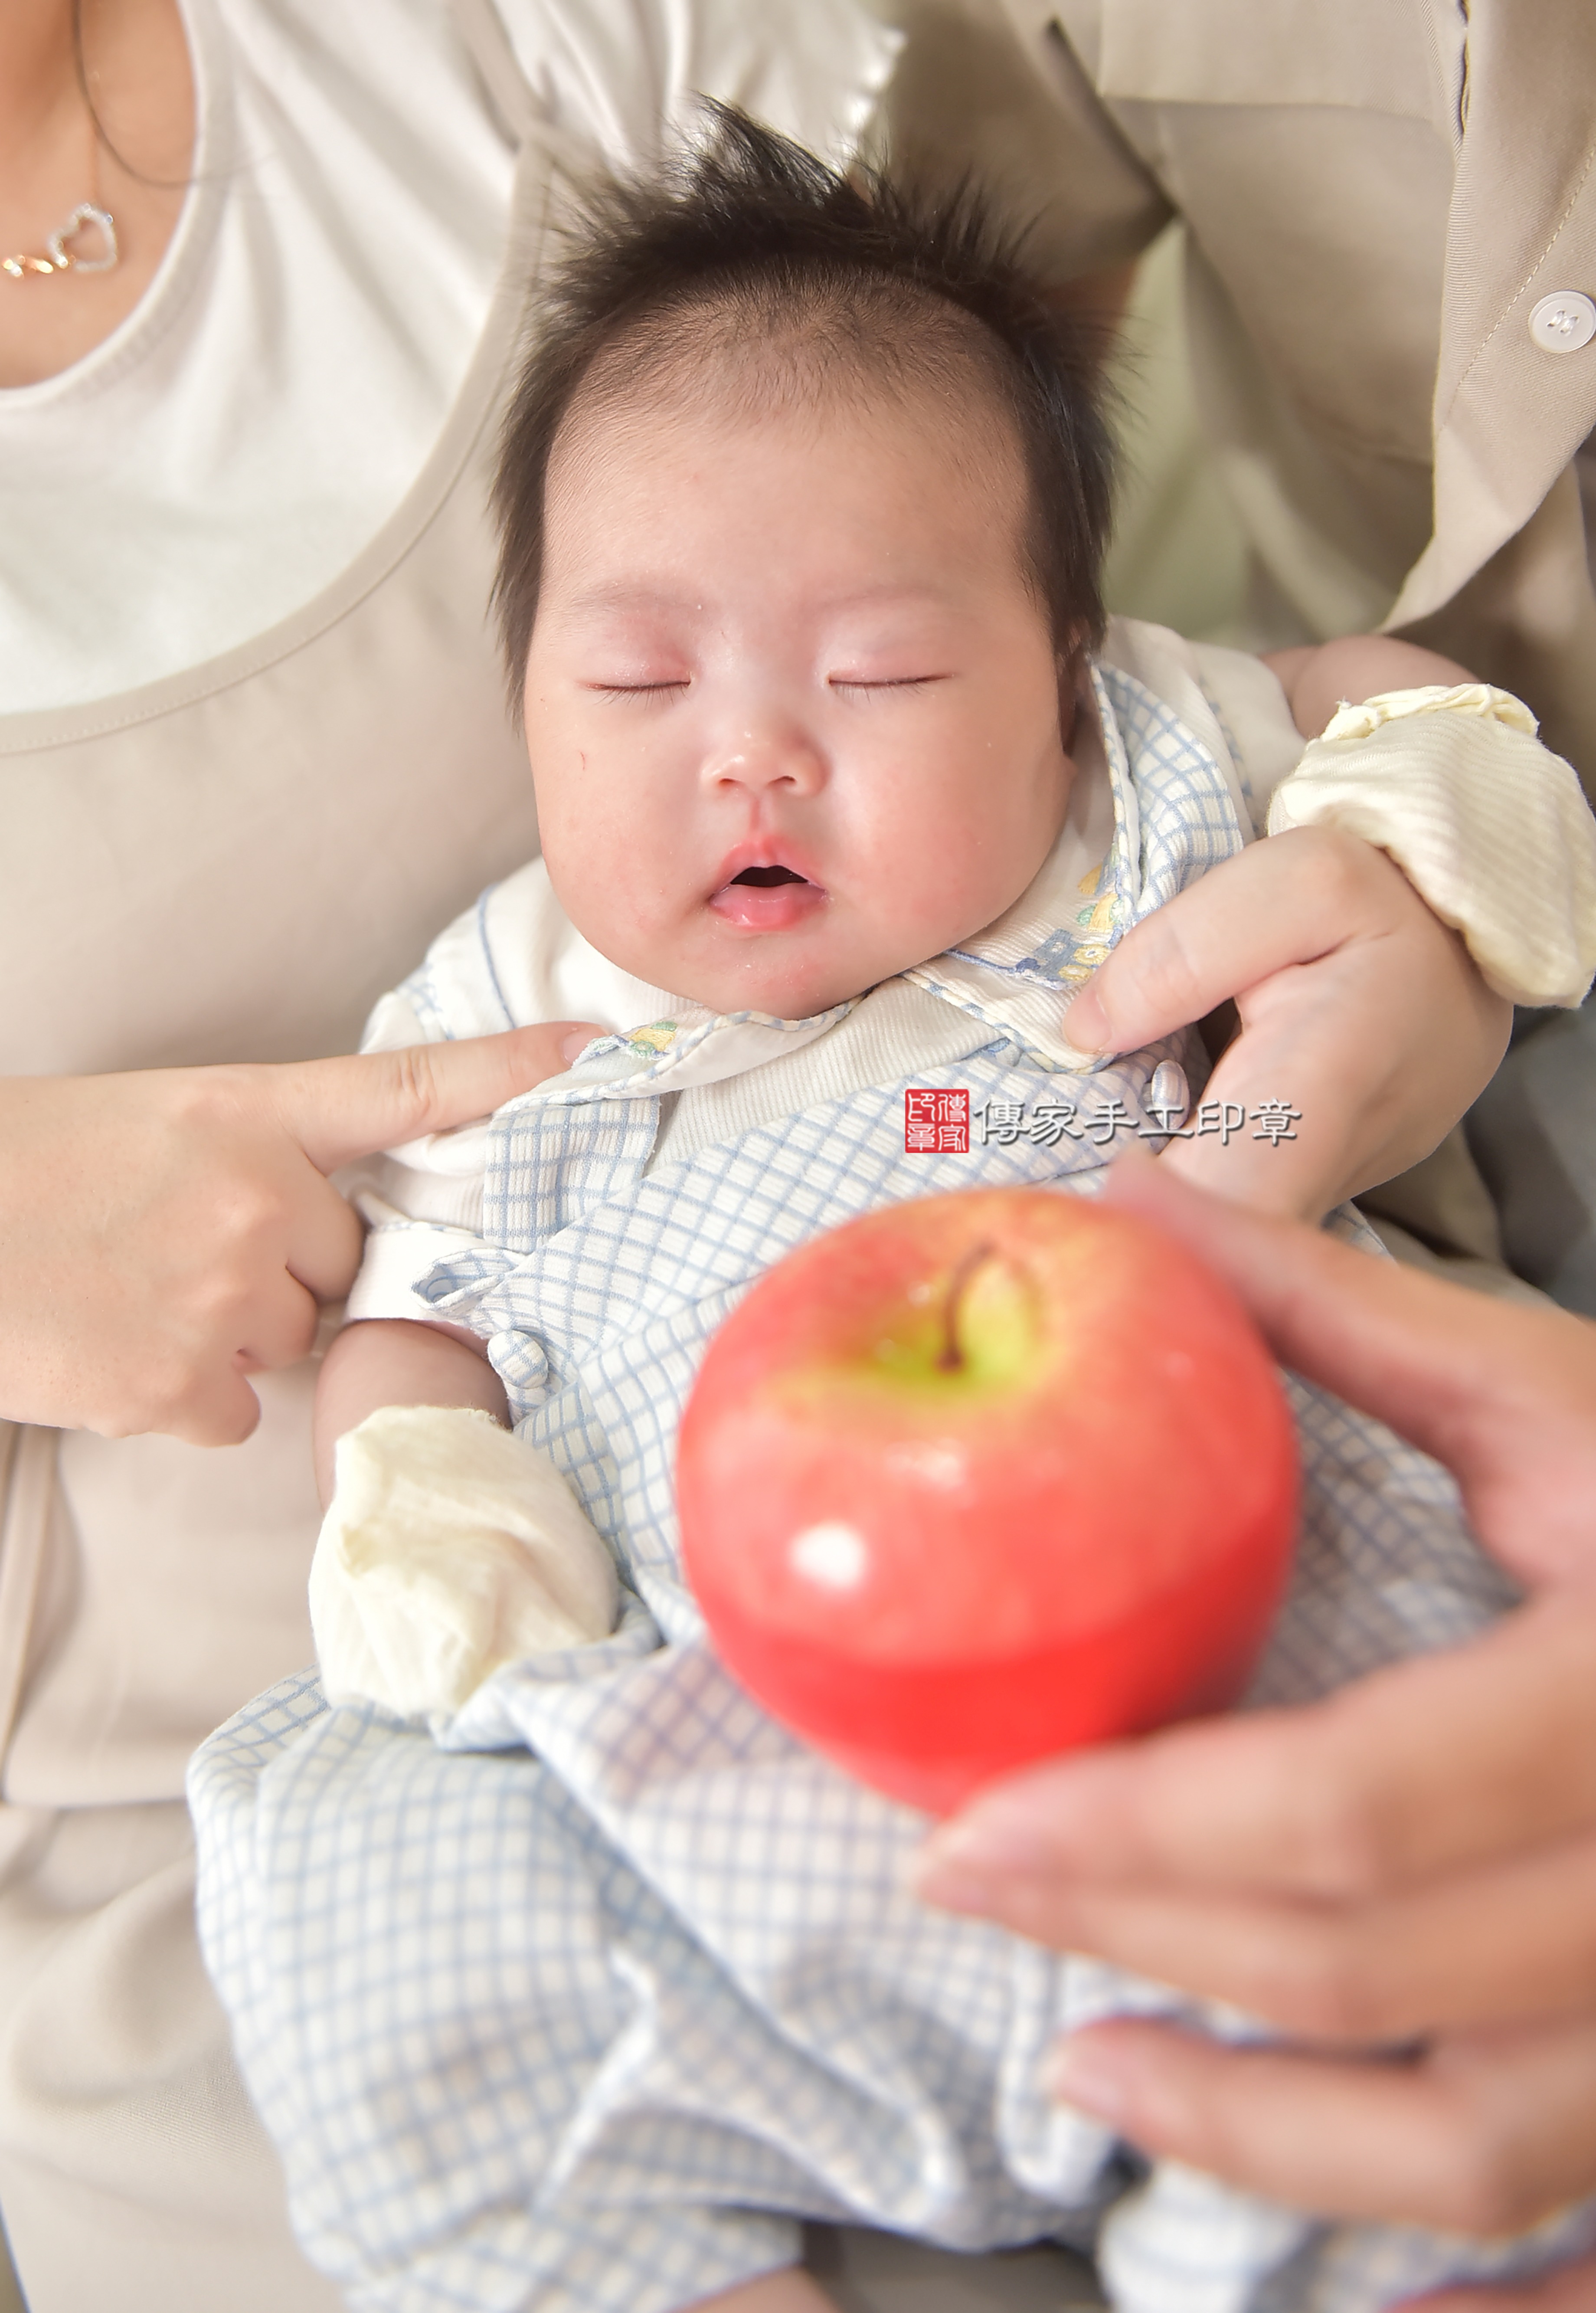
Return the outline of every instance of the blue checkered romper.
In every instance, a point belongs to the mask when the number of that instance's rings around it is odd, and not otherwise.
[[[264,1694],[204,1745],[192,1767],[202,1940],[252,2094],[284,2159],[297,2234],[361,2313],[665,2313],[795,2258],[802,2219],[860,2221],[965,2251],[1056,2238],[1094,2246],[1112,2301],[1128,2313],[1364,2313],[1442,2278],[1533,2270],[1596,2239],[1590,2207],[1513,2242],[1473,2244],[1390,2227],[1320,2226],[1168,2164],[1145,2170],[1101,2125],[1048,2103],[1038,2062],[1056,2034],[1112,2011],[1183,2013],[1238,2037],[1254,2028],[1089,1960],[1044,1952],[982,1923],[932,1914],[902,1891],[925,1820],[855,1784],[780,1731],[720,1670],[679,1571],[671,1483],[673,1432],[705,1342],[754,1277],[814,1233],[894,1200],[981,1182],[1087,1189],[1110,1149],[1090,1136],[996,1139],[961,1156],[905,1151],[905,1089],[969,1086],[973,1105],[1119,1100],[1131,1126],[1155,1139],[1169,1118],[1148,1105],[1154,1068],[1192,1056],[1179,1041],[1072,1078],[1027,1025],[1071,947],[1064,924],[1029,957],[941,959],[912,976],[968,1023],[967,1051],[651,1167],[661,1105],[684,1048],[741,1025],[708,1022],[660,1052],[613,1040],[588,1070],[509,1104],[491,1128],[481,1244],[439,1265],[425,1288],[434,1309],[487,1336],[521,1431],[554,1458],[616,1553],[627,1587],[621,1624],[608,1641],[501,1669],[449,1721],[427,1728],[369,1705],[329,1709],[311,1672]],[[1251,1699],[1305,1700],[1392,1658],[1466,1638],[1512,1602],[1504,1581],[1468,1538],[1447,1474],[1371,1420],[1293,1379],[1307,1487],[1296,1578]],[[1232,797],[1211,755],[1141,683],[1105,667],[1094,679],[1116,800],[1115,932],[1241,845]]]

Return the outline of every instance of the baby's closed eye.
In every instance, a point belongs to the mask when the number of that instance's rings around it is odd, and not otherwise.
[[[828,678],[829,688],[851,695],[867,696],[887,692],[909,692],[923,691],[951,679],[947,672],[923,673],[889,675],[867,675],[849,673],[834,673]]]
[[[681,676],[630,682],[592,682],[582,686],[597,697],[611,700],[632,699],[662,699],[685,693],[690,688],[690,677]]]

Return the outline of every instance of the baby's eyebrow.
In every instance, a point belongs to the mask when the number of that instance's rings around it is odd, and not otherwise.
[[[716,609],[700,595],[665,582],[620,580],[595,585],[574,594],[559,605],[558,615],[565,621],[613,614],[670,613],[696,616]],[[876,585],[855,588],[813,606],[824,616],[845,614],[850,611],[895,606],[945,610],[955,607],[955,586],[887,580]]]
[[[569,618],[616,612],[671,611],[697,612],[705,608],[702,600],[685,591],[662,584],[619,581],[586,589],[568,598],[560,608],[563,616]]]

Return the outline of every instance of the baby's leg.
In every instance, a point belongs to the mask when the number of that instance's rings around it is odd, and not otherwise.
[[[700,2301],[692,2313],[837,2313],[835,2303],[802,2268],[794,2266],[771,2273]]]

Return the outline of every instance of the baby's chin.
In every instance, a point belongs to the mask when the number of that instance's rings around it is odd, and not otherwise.
[[[653,984],[669,987],[717,1014],[755,1012],[786,1020],[811,1018],[864,992],[920,956],[896,958],[827,951],[822,942],[745,939],[720,955],[675,958],[669,976],[655,978]]]
[[[815,979],[755,968],[744,973],[721,972],[693,976],[688,985],[680,987],[680,993],[716,1014],[754,1012],[785,1020],[803,1020],[834,1008],[837,1005],[867,992],[886,973],[862,980],[857,973],[845,973]]]
[[[677,936],[649,938],[641,927],[578,925],[593,947],[636,978],[718,1015],[756,1012],[785,1020],[802,1020],[831,1010],[933,954],[944,941],[925,945],[916,927],[871,926],[865,937],[844,936],[866,928],[813,920],[766,933],[712,919],[683,928]]]

